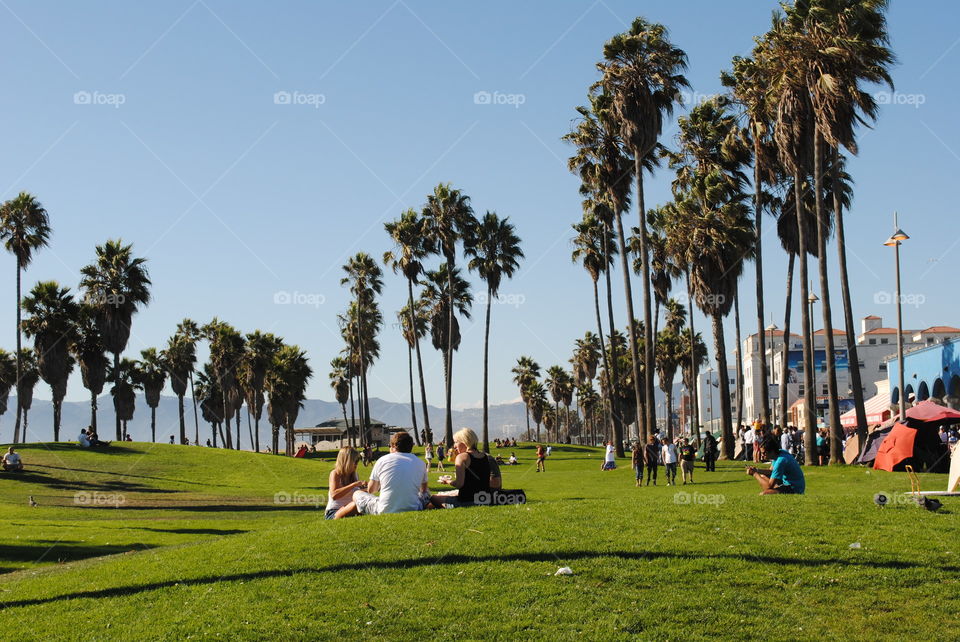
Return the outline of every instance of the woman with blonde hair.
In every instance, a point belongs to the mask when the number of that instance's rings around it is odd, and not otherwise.
[[[325,519],[337,519],[356,513],[356,507],[353,499],[354,491],[366,489],[366,482],[360,481],[357,474],[357,467],[360,460],[360,453],[350,446],[341,448],[337,456],[335,465],[329,476],[329,491],[328,502],[325,512]]]
[[[494,459],[489,455],[477,450],[478,439],[476,433],[467,427],[454,434],[454,450],[456,454],[454,461],[456,472],[456,476],[448,483],[458,490],[456,505],[474,505],[477,493],[488,493],[501,487],[501,476],[499,467]]]

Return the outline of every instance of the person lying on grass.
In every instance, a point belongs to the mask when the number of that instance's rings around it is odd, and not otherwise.
[[[325,512],[325,519],[336,519],[339,513],[344,513],[340,517],[346,516],[356,505],[352,506],[355,492],[367,489],[367,483],[360,480],[357,473],[357,467],[360,461],[360,453],[350,446],[341,448],[337,456],[335,465],[329,476],[329,497]]]
[[[413,511],[423,509],[428,492],[427,472],[421,460],[413,453],[413,438],[405,431],[398,431],[391,436],[389,454],[378,459],[373,467],[366,490],[355,489],[353,496],[353,500],[336,513],[336,519],[356,514],[367,515]]]
[[[433,495],[430,500],[431,505],[438,508],[451,503],[455,506],[470,506],[475,504],[476,493],[491,493],[491,491],[500,489],[502,480],[499,466],[493,457],[477,450],[478,438],[475,432],[467,427],[454,434],[454,449],[457,454],[455,460],[456,477],[450,479],[448,483],[458,490]]]
[[[747,474],[755,478],[761,488],[761,494],[805,494],[805,479],[801,467],[790,453],[780,448],[775,438],[769,436],[763,443],[763,456],[771,458],[772,469],[768,470],[760,470],[753,466],[748,466],[746,470]]]
[[[23,471],[23,464],[20,455],[16,453],[14,447],[10,446],[7,452],[2,459],[2,467],[4,471]]]

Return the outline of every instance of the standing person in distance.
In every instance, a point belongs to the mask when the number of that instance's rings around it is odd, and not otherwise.
[[[646,469],[646,486],[650,485],[651,475],[653,480],[653,485],[657,486],[657,478],[660,454],[660,447],[654,435],[650,435],[648,442],[644,447],[643,456]]]
[[[675,481],[678,461],[678,454],[676,445],[665,438],[661,443],[661,460],[664,464],[667,481],[667,486],[675,485]]]

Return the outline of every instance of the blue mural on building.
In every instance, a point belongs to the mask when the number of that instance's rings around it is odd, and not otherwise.
[[[960,339],[955,339],[914,350],[904,355],[905,369],[904,387],[908,401],[911,395],[915,395],[915,401],[922,401],[934,397],[942,400],[953,407],[960,405]],[[888,376],[891,394],[891,404],[898,404],[900,399],[899,380],[899,361],[895,357],[888,362]]]

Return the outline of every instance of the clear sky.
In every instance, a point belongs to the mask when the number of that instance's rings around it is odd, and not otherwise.
[[[594,328],[590,280],[570,259],[570,224],[581,217],[577,181],[564,167],[571,150],[561,141],[595,76],[602,44],[639,14],[669,26],[674,41],[690,55],[688,77],[697,95],[714,94],[732,55],[749,53],[754,36],[766,31],[775,2],[751,0],[450,3],[414,1],[239,3],[222,0],[181,0],[158,3],[0,1],[0,129],[0,199],[25,189],[37,194],[50,213],[55,234],[25,274],[25,290],[42,278],[77,287],[79,268],[93,259],[94,245],[119,236],[149,260],[154,301],[136,316],[128,353],[162,344],[185,315],[204,323],[216,315],[246,332],[260,328],[306,348],[316,373],[308,396],[329,399],[328,362],[341,348],[335,317],[347,305],[339,266],[360,249],[378,257],[390,247],[382,225],[408,207],[420,207],[435,184],[448,180],[471,196],[478,214],[491,209],[514,221],[528,257],[517,277],[501,287],[508,301],[493,308],[490,399],[494,404],[518,397],[508,371],[519,354],[530,354],[544,366],[567,363],[574,339]],[[894,323],[892,251],[881,245],[891,231],[894,209],[912,238],[903,248],[906,327],[960,324],[955,302],[955,258],[960,239],[954,184],[960,168],[960,136],[955,115],[960,96],[960,6],[949,0],[893,3],[888,19],[899,64],[893,71],[897,94],[889,95],[875,130],[861,132],[861,154],[848,165],[856,183],[855,201],[847,219],[855,315],[879,314]],[[370,394],[398,402],[407,398],[406,349],[393,320],[407,292],[400,276],[386,275],[382,358],[371,373]],[[484,307],[476,306],[455,362],[454,403],[458,408],[480,403]],[[781,327],[786,262],[773,233],[764,237],[767,308]],[[6,256],[7,278],[0,281],[0,346],[14,347],[14,260]],[[424,349],[430,403],[443,404],[441,360],[428,344]],[[744,331],[755,331],[753,265],[741,283]],[[646,183],[650,206],[667,201],[670,173],[663,170]],[[67,399],[87,398],[75,375]],[[838,291],[834,295],[837,324],[843,320]],[[662,142],[672,144],[676,127],[665,130]],[[49,389],[41,382],[36,395],[49,399]]]

